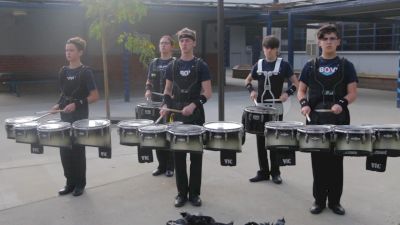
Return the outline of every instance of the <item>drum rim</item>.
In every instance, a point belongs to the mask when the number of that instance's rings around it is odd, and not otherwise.
[[[266,122],[264,127],[267,128],[281,130],[288,130],[289,128],[293,128],[295,130],[304,126],[304,124],[303,122],[295,121],[269,121],[267,122]],[[271,126],[271,124],[278,124],[280,123],[283,125],[283,124],[287,124],[288,126]],[[292,124],[292,126],[290,126],[288,125]]]
[[[400,124],[388,124],[374,125],[370,124],[372,125],[362,125],[369,128],[370,128],[374,131],[392,131],[396,132],[400,131]]]
[[[120,121],[117,125],[118,128],[128,129],[133,128],[137,128],[143,126],[154,124],[154,121],[149,119],[133,119],[129,120],[126,120]],[[144,121],[142,122],[146,121],[150,121],[152,123],[141,124],[137,126],[127,126],[122,123],[125,123],[130,121]]]
[[[250,108],[252,108],[265,109],[264,112],[266,111],[270,112],[268,111],[272,111],[275,112],[271,114],[277,114],[277,109],[273,107],[259,106],[248,106],[244,108],[244,111],[247,112],[251,113],[253,112],[257,112],[255,111],[250,111]],[[270,113],[262,113],[265,114],[271,115]]]
[[[234,132],[238,131],[242,131],[244,128],[243,124],[238,122],[230,121],[213,121],[205,123],[204,122],[203,126],[207,132],[208,131],[219,133]],[[205,126],[209,124],[214,124],[212,123],[218,123],[235,124],[240,126],[237,128],[232,128],[223,130],[219,129],[209,128]]]
[[[168,126],[164,124],[149,124],[151,125],[142,126],[137,130],[141,133],[150,134],[156,134],[166,132],[168,128]],[[154,130],[147,130],[145,129],[152,126],[155,127],[159,127],[162,129]]]
[[[22,123],[30,122],[36,119],[38,117],[32,116],[20,116],[22,117],[17,117],[7,118],[5,119],[5,123],[8,125],[12,125]],[[22,119],[23,118],[29,118],[32,119],[27,121],[21,122],[17,122],[14,120],[18,119]]]
[[[81,119],[83,120],[78,120],[72,123],[72,128],[78,130],[95,130],[101,128],[109,127],[111,123],[110,120],[104,119]],[[84,122],[88,121],[92,121],[94,120],[99,120],[104,121],[107,123],[105,124],[100,126],[92,127],[78,127],[77,125]]]
[[[206,132],[206,129],[202,126],[191,124],[183,124],[179,125],[170,127],[167,129],[168,133],[170,133],[174,135],[192,136],[199,135],[200,135]],[[173,128],[179,127],[180,126],[191,126],[200,128],[200,133],[196,132],[197,133],[193,133],[193,131],[189,131],[189,133],[184,133],[179,131],[179,132],[173,130]]]
[[[300,133],[306,133],[319,134],[324,133],[324,134],[333,132],[333,126],[331,125],[307,125],[296,129]],[[321,130],[317,130],[317,128],[322,128]],[[311,130],[305,130],[308,129],[311,128]],[[312,129],[313,128],[315,129]]]
[[[71,124],[68,122],[61,121],[61,122],[52,123],[48,123],[40,124],[37,128],[38,131],[41,132],[45,132],[58,131],[62,131],[66,130],[71,129]],[[64,126],[53,129],[44,129],[43,127],[47,125],[49,125],[50,124],[61,124],[66,126]]]
[[[351,125],[338,125],[333,128],[333,129],[335,133],[345,133],[362,134],[372,134],[373,132],[373,130],[374,129],[363,126]],[[347,129],[348,128],[350,129]]]
[[[37,129],[37,127],[41,124],[37,121],[30,121],[28,122],[22,123],[18,123],[14,125],[14,129],[17,130],[24,130]],[[34,125],[35,124],[37,125]]]

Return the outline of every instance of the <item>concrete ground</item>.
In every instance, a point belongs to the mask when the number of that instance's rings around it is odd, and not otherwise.
[[[312,192],[312,177],[310,161],[310,154],[296,152],[297,165],[281,168],[283,184],[277,185],[269,181],[257,183],[249,183],[248,179],[253,176],[258,168],[255,139],[254,135],[248,135],[241,154],[237,154],[237,167],[220,167],[218,152],[205,151],[203,163],[202,197],[203,205],[198,208],[188,204],[181,208],[174,208],[173,203],[176,193],[175,178],[153,177],[150,172],[157,167],[157,162],[146,164],[138,163],[136,147],[121,146],[114,126],[112,132],[113,159],[100,159],[95,148],[87,147],[87,188],[85,194],[80,197],[67,196],[61,197],[56,192],[65,184],[58,149],[47,146],[43,155],[30,154],[28,145],[15,143],[14,140],[6,139],[5,128],[0,130],[0,225],[61,225],[65,224],[104,225],[164,225],[168,220],[180,218],[179,212],[185,211],[212,216],[219,222],[234,221],[234,225],[241,225],[250,221],[260,222],[275,221],[283,216],[289,225],[335,225],[340,224],[363,225],[400,225],[400,197],[399,193],[400,177],[400,158],[388,158],[387,171],[383,173],[372,172],[365,169],[365,157],[346,157],[344,164],[344,191],[341,204],[346,208],[346,216],[339,216],[326,209],[321,215],[311,215],[308,210],[313,201]],[[356,102],[350,106],[352,124],[372,123],[370,124],[400,123],[400,115],[395,103],[395,92],[359,89],[359,96]],[[11,117],[31,115],[35,112],[48,109],[58,98],[53,90],[40,92],[36,91],[22,92],[22,97],[18,98],[6,92],[0,92],[0,121]],[[242,87],[243,80],[235,80],[229,79],[225,99],[225,121],[240,121],[244,107],[251,104],[246,90]],[[118,92],[111,99],[111,113],[113,117],[132,118],[135,105],[145,100],[141,96],[133,97],[130,103],[124,103]],[[299,103],[292,97],[285,105],[285,120],[305,121],[299,112]],[[218,121],[218,95],[214,94],[213,98],[206,105],[206,121]],[[104,117],[104,101],[91,105],[91,118]]]

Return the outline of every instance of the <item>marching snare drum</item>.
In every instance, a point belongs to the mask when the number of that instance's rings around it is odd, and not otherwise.
[[[143,119],[132,119],[134,120],[129,120],[121,121],[117,124],[119,136],[120,136],[120,143],[121,145],[134,146],[138,146],[140,143],[139,129],[140,127],[148,125],[153,124],[153,120]]]
[[[23,116],[25,117],[21,117],[7,118],[5,121],[5,126],[7,134],[7,138],[10,139],[15,139],[15,135],[14,126],[16,124],[29,122],[34,120],[38,118],[34,116]]]
[[[265,141],[266,147],[291,148],[297,148],[298,146],[297,133],[297,129],[303,126],[303,122],[289,121],[270,121],[272,122],[267,122],[265,125]]]
[[[371,127],[373,131],[375,136],[375,140],[373,144],[373,153],[376,154],[381,154],[389,156],[400,156],[400,124],[385,124],[381,125],[373,125],[369,127]]]
[[[331,152],[331,147],[330,147],[333,136],[333,127],[329,125],[307,125],[297,129],[297,137],[299,144],[299,150],[303,152]]]
[[[155,121],[160,115],[160,108],[162,104],[162,102],[149,102],[147,103],[141,103],[137,105],[136,110],[137,115],[136,113],[138,119],[149,119]]]
[[[36,121],[33,121],[29,122],[16,124],[14,125],[15,137],[16,142],[20,143],[37,144],[38,142],[37,127],[39,124],[40,123]]]
[[[372,129],[367,127],[350,125],[339,125],[334,127],[335,143],[335,147],[334,151],[336,155],[359,156],[364,156],[372,154],[373,133]]]
[[[244,130],[243,129],[243,125],[239,123],[233,122],[208,122],[203,125],[206,131],[206,143],[205,148],[211,150],[229,150],[237,152],[241,152],[242,140]]]
[[[177,152],[186,152],[203,153],[203,142],[204,138],[203,137],[205,130],[202,126],[186,124],[174,126],[168,129],[168,133],[170,134],[170,150]]]
[[[245,131],[249,133],[255,134],[259,134],[264,135],[264,124],[269,121],[276,121],[278,117],[276,109],[271,107],[257,106],[249,106],[244,109],[244,123]]]
[[[64,122],[46,121],[46,123],[39,125],[37,129],[38,136],[40,145],[44,146],[63,147],[71,147],[72,143],[71,138],[71,124],[67,122]]]
[[[76,121],[72,125],[72,131],[75,143],[81,145],[97,147],[111,147],[110,124],[110,120],[96,119],[85,119]]]
[[[143,147],[147,148],[164,149],[168,148],[168,144],[166,136],[167,132],[167,125],[163,124],[153,124],[151,125],[143,126],[139,128],[140,141],[140,146]]]

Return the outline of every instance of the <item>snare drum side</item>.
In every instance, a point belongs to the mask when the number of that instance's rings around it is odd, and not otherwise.
[[[241,146],[242,142],[243,131],[220,132],[211,131],[207,130],[206,133],[206,139],[207,139],[206,143],[205,148],[209,150],[214,150],[218,151],[225,150],[237,152],[241,152],[242,150]]]
[[[111,141],[110,130],[109,126],[106,127],[93,129],[87,130],[89,129],[73,128],[73,131],[74,143],[80,145],[98,147],[111,147]]]
[[[202,153],[203,151],[203,136],[202,134],[196,135],[180,135],[171,133],[170,136],[171,141],[170,142],[170,147],[171,151],[180,152],[185,152]]]
[[[302,152],[331,152],[331,145],[332,133],[331,131],[327,132],[318,132],[320,133],[312,132],[308,132],[304,130],[298,129],[297,132],[297,137],[299,145],[299,150]]]
[[[38,139],[37,130],[36,128],[32,128],[26,129],[28,128],[20,129],[16,128],[18,127],[14,127],[15,131],[15,139],[17,143],[38,144]]]
[[[372,151],[372,134],[370,133],[359,133],[343,132],[336,130],[335,131],[334,137],[335,141],[335,148],[334,150],[335,154],[339,155],[348,156],[366,156],[371,155]]]
[[[67,129],[57,131],[45,130],[38,130],[38,136],[40,145],[44,146],[61,147],[71,147],[72,143],[71,135],[70,133],[71,129],[67,127]]]

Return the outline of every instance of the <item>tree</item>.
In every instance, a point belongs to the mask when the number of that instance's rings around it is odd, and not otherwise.
[[[112,31],[117,27],[125,23],[134,24],[140,21],[147,13],[147,6],[140,0],[82,0],[82,4],[86,7],[86,17],[92,20],[89,30],[89,35],[101,41],[102,55],[103,60],[104,82],[105,95],[107,118],[110,119],[109,91],[108,78],[107,55],[107,34]],[[131,52],[139,55],[139,59],[145,66],[155,55],[155,46],[146,38],[135,32],[122,32],[118,37],[116,41],[124,46],[128,50]]]

